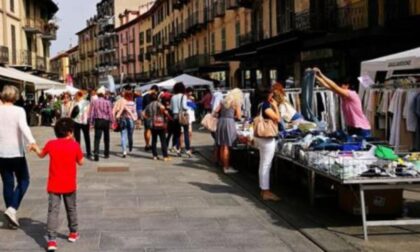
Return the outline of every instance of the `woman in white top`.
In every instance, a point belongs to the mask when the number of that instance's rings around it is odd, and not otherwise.
[[[181,82],[176,83],[173,89],[174,95],[171,97],[170,106],[174,119],[174,137],[175,145],[177,148],[178,157],[181,155],[180,144],[181,132],[183,131],[184,135],[184,139],[185,149],[188,156],[192,158],[192,153],[190,149],[189,126],[189,124],[185,125],[181,125],[179,121],[179,114],[183,112],[188,110],[187,102],[188,98],[185,94],[186,90],[184,84]]]
[[[61,118],[71,118],[71,114],[73,107],[73,103],[71,99],[71,95],[67,92],[63,94],[61,100],[62,100],[61,109]]]
[[[76,140],[80,145],[81,141],[81,135],[80,131],[84,132],[83,133],[85,144],[87,157],[92,158],[91,151],[91,147],[88,118],[90,106],[90,102],[86,100],[84,91],[78,91],[75,96],[75,105],[72,110],[71,115],[72,118],[75,123],[74,126],[74,136]]]
[[[17,88],[13,86],[4,86],[1,97],[3,103],[0,107],[0,118],[2,118],[0,125],[0,172],[3,183],[3,194],[6,208],[5,215],[12,226],[19,226],[16,213],[25,194],[29,185],[29,173],[25,155],[25,142],[33,146],[35,144],[35,140],[27,123],[25,111],[21,108],[14,105],[19,96],[19,92]],[[14,184],[16,179],[17,185]]]

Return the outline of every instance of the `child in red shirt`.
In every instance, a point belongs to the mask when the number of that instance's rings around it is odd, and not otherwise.
[[[49,195],[48,218],[47,222],[48,242],[48,251],[53,251],[57,249],[57,244],[56,240],[59,221],[59,213],[62,198],[64,202],[70,231],[68,238],[69,241],[74,242],[79,238],[77,217],[76,204],[76,188],[77,172],[76,165],[82,165],[84,160],[80,145],[73,139],[73,128],[74,124],[72,119],[68,118],[58,120],[54,127],[55,134],[58,138],[48,141],[42,151],[37,145],[31,150],[35,151],[40,158],[44,158],[48,154],[50,157],[48,183],[47,190]]]

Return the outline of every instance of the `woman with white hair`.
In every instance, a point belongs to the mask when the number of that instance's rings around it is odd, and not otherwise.
[[[243,101],[243,94],[241,90],[236,88],[229,92],[227,95],[215,111],[215,113],[219,113],[219,118],[218,123],[215,134],[216,142],[219,152],[219,157],[223,167],[223,169],[226,174],[231,173],[237,173],[238,171],[229,166],[229,155],[230,157],[229,149],[233,144],[237,137],[237,132],[236,128],[235,119],[241,119],[241,108]]]
[[[3,103],[0,107],[0,118],[2,118],[2,123],[0,123],[0,172],[3,183],[3,193],[6,209],[5,214],[11,225],[17,227],[19,224],[16,213],[27,190],[29,185],[29,173],[27,163],[25,156],[25,142],[31,145],[35,145],[35,140],[27,123],[25,111],[20,107],[13,105],[19,99],[19,92],[17,87],[5,85],[1,94],[1,99]],[[14,184],[16,179],[17,185]]]

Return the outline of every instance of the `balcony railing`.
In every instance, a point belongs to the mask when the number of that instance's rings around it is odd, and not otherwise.
[[[26,50],[22,50],[21,52],[21,56],[20,59],[21,59],[20,63],[21,65],[32,66],[33,62],[32,61],[32,55],[30,51]]]
[[[214,2],[215,10],[215,17],[223,17],[225,15],[226,11],[226,0],[218,0]]]
[[[29,33],[41,33],[46,22],[44,20],[31,18],[27,18],[25,23],[24,30]]]
[[[36,59],[36,69],[42,71],[46,71],[46,61],[44,57],[37,56]]]
[[[142,82],[150,80],[149,72],[144,72],[140,73],[136,73],[135,76],[135,80],[138,82]]]
[[[8,64],[9,62],[9,51],[8,47],[2,46],[0,46],[0,64]]]
[[[201,54],[199,55],[195,55],[185,59],[185,68],[196,68],[202,66],[206,66],[210,64],[210,57],[209,55]]]
[[[252,43],[257,41],[257,38],[253,32],[249,32],[239,36],[239,46],[241,46],[247,44]]]
[[[360,29],[368,27],[368,5],[367,0],[362,0],[364,1],[359,1],[352,4],[348,4],[345,6],[338,8],[337,15],[337,26],[340,28],[344,28],[354,30]]]

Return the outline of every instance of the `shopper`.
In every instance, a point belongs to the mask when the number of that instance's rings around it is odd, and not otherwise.
[[[140,129],[141,125],[142,118],[143,106],[142,108],[143,98],[142,93],[139,89],[138,91],[135,91],[134,95],[135,99],[136,107],[138,118],[137,122],[136,123],[136,129]]]
[[[168,118],[172,119],[169,114],[164,105],[157,101],[157,95],[153,93],[150,97],[150,101],[149,105],[145,108],[143,116],[151,121],[152,145],[153,160],[158,160],[157,145],[157,138],[159,137],[161,145],[162,153],[164,162],[170,160],[168,155],[167,144],[165,136],[165,132],[167,124]]]
[[[324,87],[331,90],[335,93],[341,97],[341,108],[343,112],[344,118],[348,133],[352,135],[358,135],[365,138],[371,137],[371,127],[369,122],[367,118],[363,112],[361,100],[358,94],[354,91],[350,89],[350,85],[348,81],[343,82],[340,86],[330,79],[323,74],[318,68],[314,68],[315,76],[316,80]]]
[[[136,105],[133,99],[133,93],[130,91],[124,91],[122,94],[122,98],[118,100],[115,104],[113,114],[119,124],[124,126],[121,129],[121,137],[122,157],[125,158],[127,154],[127,146],[129,152],[132,152],[133,146],[133,142],[134,124],[138,117],[136,109]]]
[[[185,94],[186,90],[184,84],[181,82],[177,82],[174,86],[173,90],[174,94],[171,99],[170,103],[170,107],[173,114],[174,120],[174,137],[175,145],[177,148],[177,156],[181,156],[180,142],[181,132],[183,132],[184,136],[185,151],[189,158],[193,156],[190,149],[189,128],[189,123],[185,123],[184,125],[181,125],[180,120],[181,114],[189,109],[187,104],[188,98]]]
[[[73,101],[72,101],[70,93],[66,92],[64,94],[63,92],[61,99],[62,103],[61,104],[61,114],[60,112],[61,118],[69,118],[71,117],[71,113],[73,108]]]
[[[219,118],[217,128],[215,134],[216,145],[218,146],[219,156],[223,169],[224,173],[236,173],[239,172],[230,166],[230,154],[229,149],[233,144],[237,137],[237,132],[235,120],[239,120],[241,117],[241,107],[243,100],[243,94],[241,90],[236,88],[229,92],[222,102],[219,105],[215,112],[219,114]]]
[[[82,131],[84,139],[86,151],[86,155],[88,158],[92,158],[91,147],[88,118],[89,116],[90,102],[86,100],[84,91],[78,91],[75,96],[75,105],[72,111],[71,117],[74,121],[74,136],[76,141],[81,145],[81,131]]]
[[[207,88],[205,91],[203,96],[199,102],[202,108],[205,113],[210,113],[212,112],[212,108],[211,103],[213,97],[211,93],[210,89]]]
[[[97,90],[97,94],[98,98],[92,101],[91,100],[91,104],[89,113],[90,123],[94,128],[94,160],[99,162],[99,146],[101,138],[104,133],[104,146],[105,144],[104,157],[109,159],[110,137],[110,126],[113,119],[112,109],[112,105],[110,101],[105,99],[105,94],[106,88],[102,87]]]
[[[272,85],[273,96],[273,99],[277,102],[281,119],[279,126],[280,129],[282,130],[286,129],[288,123],[289,124],[296,124],[303,120],[303,116],[299,113],[296,110],[293,106],[288,100],[282,84],[278,82]]]
[[[263,200],[268,200],[277,201],[280,199],[270,191],[270,173],[275,152],[276,148],[276,141],[275,137],[267,138],[261,138],[255,137],[255,141],[258,148],[260,157],[259,164],[259,183],[261,191],[261,196]],[[272,120],[276,125],[281,121],[281,117],[279,111],[278,105],[275,99],[273,99],[273,90],[267,90],[263,92],[263,102],[258,106],[259,113],[261,113],[264,119],[268,120]]]
[[[151,148],[150,144],[151,136],[151,123],[150,119],[144,119],[143,123],[144,127],[144,139],[146,144],[145,147],[145,151],[149,151]],[[148,93],[143,96],[142,107],[142,108],[146,108],[149,103],[151,102],[150,99],[150,95],[156,94],[157,95],[158,95],[159,89],[157,85],[153,85],[148,92]]]
[[[188,109],[187,111],[189,115],[189,130],[188,134],[190,145],[191,147],[192,143],[192,138],[193,124],[196,120],[195,112],[196,112],[197,107],[195,98],[193,92],[193,88],[189,87],[186,90],[187,101],[187,105]]]
[[[57,250],[57,231],[60,225],[59,216],[61,201],[63,198],[67,216],[69,231],[68,240],[73,243],[79,238],[76,202],[76,190],[77,172],[76,165],[82,165],[84,161],[82,152],[80,146],[73,138],[73,134],[74,122],[68,118],[64,118],[57,121],[54,127],[55,134],[57,139],[48,141],[42,151],[38,146],[32,148],[41,159],[48,155],[50,158],[47,191],[49,196],[48,203],[47,231],[48,237],[47,251]]]
[[[19,226],[18,219],[16,215],[22,200],[29,186],[29,172],[25,155],[25,141],[32,146],[35,144],[35,140],[26,121],[25,111],[19,107],[13,105],[18,100],[19,92],[17,88],[13,86],[5,85],[1,93],[1,99],[3,103],[0,107],[0,117],[2,121],[0,124],[0,173],[3,184],[3,194],[6,210],[4,213],[13,228]],[[14,184],[16,180],[17,185]]]

